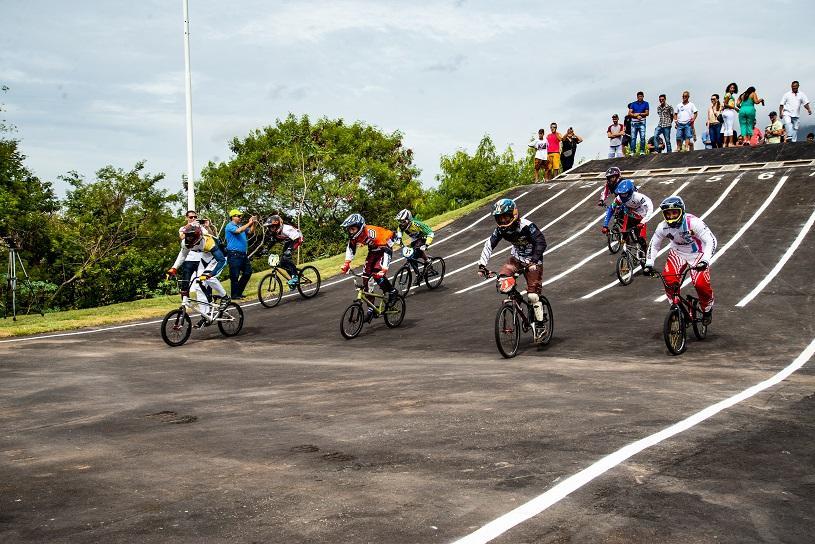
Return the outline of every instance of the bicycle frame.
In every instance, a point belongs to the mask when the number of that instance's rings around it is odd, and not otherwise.
[[[501,304],[511,303],[515,306],[522,322],[523,331],[526,332],[532,327],[532,322],[528,316],[534,311],[531,304],[528,302],[517,288],[517,286],[514,286],[508,293],[500,293],[505,296]],[[516,279],[523,274],[526,270],[521,270],[512,275]],[[490,270],[487,277],[497,277],[499,274]]]
[[[212,322],[221,321],[233,321],[232,317],[225,319],[223,317],[224,308],[219,305],[215,305],[211,301],[201,300],[192,300],[189,295],[183,296],[182,294],[182,301],[180,309],[182,310],[184,314],[190,314],[189,310],[194,309],[193,305],[197,305],[199,308],[202,306],[206,307],[208,315],[213,309],[217,310]],[[190,280],[190,292],[196,283],[201,284],[200,277],[196,276]],[[178,279],[177,281],[180,286],[182,280]]]
[[[355,278],[354,282],[357,293],[355,299],[364,303],[364,304],[380,314],[384,313],[385,309],[385,303],[386,295],[368,291],[364,287],[364,285],[360,285]],[[367,278],[370,280],[371,276],[356,273],[351,271],[352,276],[363,279]],[[370,297],[377,299],[380,301],[376,305],[369,300]]]
[[[673,274],[668,274],[658,273],[667,293],[669,293],[668,297],[671,302],[671,307],[679,308],[687,319],[693,320],[696,316],[693,308],[693,304],[695,297],[688,295],[682,296],[680,291],[685,279],[692,269],[689,265],[681,273]],[[678,281],[669,283],[665,278],[666,276],[678,279]]]

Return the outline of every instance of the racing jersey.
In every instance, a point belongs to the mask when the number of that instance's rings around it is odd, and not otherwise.
[[[227,263],[214,237],[208,234],[204,234],[199,242],[190,248],[183,244],[174,264],[172,268],[179,268],[185,260],[190,252],[195,251],[200,252],[202,260],[209,261],[210,264],[205,271],[213,276],[217,276]]]
[[[615,207],[621,209],[623,213],[633,216],[639,220],[646,219],[653,211],[653,204],[650,198],[643,194],[635,191],[628,202],[623,204],[619,196],[616,197],[611,206],[607,209],[604,221],[603,226],[607,227],[613,215]]]
[[[369,251],[379,249],[390,250],[394,243],[394,234],[391,230],[376,226],[370,225],[366,225],[363,230],[358,233],[350,240],[346,249],[345,261],[351,261],[354,257],[358,245],[368,245]]]
[[[289,240],[293,242],[302,242],[303,236],[301,232],[296,227],[287,224],[283,224],[281,230],[277,233],[271,235],[270,243],[273,244],[277,242],[285,242]]]
[[[710,262],[717,245],[717,240],[712,232],[702,219],[686,213],[682,223],[676,227],[671,227],[663,220],[655,230],[647,252],[646,265],[653,267],[656,256],[666,238],[670,241],[670,249],[676,252],[687,261],[698,261],[702,260]]]
[[[405,229],[398,228],[395,239],[397,242],[401,243],[403,235],[408,235],[412,240],[416,240],[420,238],[424,238],[425,242],[428,246],[432,243],[434,236],[433,230],[427,225],[421,221],[413,219],[408,227]]]
[[[479,264],[485,266],[495,248],[502,239],[506,240],[512,244],[511,254],[514,258],[523,263],[529,263],[536,264],[541,262],[543,254],[547,246],[544,234],[535,224],[528,220],[521,218],[519,228],[509,231],[503,231],[499,228],[495,229],[490,237],[485,243],[480,257]]]

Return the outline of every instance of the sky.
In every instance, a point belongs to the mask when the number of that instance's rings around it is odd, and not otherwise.
[[[200,172],[207,162],[229,160],[228,142],[291,113],[366,122],[387,132],[401,130],[427,187],[436,186],[440,156],[462,149],[472,152],[486,133],[501,151],[510,145],[519,158],[538,129],[556,121],[562,132],[571,125],[585,141],[578,149],[578,159],[604,157],[607,151],[606,129],[612,112],[622,116],[637,90],[644,90],[655,112],[659,92],[675,105],[684,89],[704,112],[712,92],[722,93],[728,82],[755,86],[769,106],[757,108],[760,127],[794,78],[801,81],[801,89],[815,100],[815,44],[809,32],[815,4],[808,0],[719,2],[690,0],[672,6],[643,1],[620,2],[450,1],[331,0],[327,1],[189,0],[195,171]],[[165,187],[178,191],[186,166],[186,146],[182,0],[94,1],[0,0],[0,84],[10,87],[0,98],[6,120],[16,126],[28,167],[63,193],[67,186],[57,178],[72,169],[89,178],[107,163],[126,169],[145,159],[148,171],[166,173]],[[655,125],[651,117],[648,126],[649,137]]]

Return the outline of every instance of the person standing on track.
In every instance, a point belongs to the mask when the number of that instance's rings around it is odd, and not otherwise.
[[[282,252],[280,261],[280,265],[289,275],[288,285],[290,290],[294,290],[297,286],[299,280],[296,266],[292,259],[292,254],[294,250],[298,249],[303,242],[303,236],[300,230],[293,226],[284,223],[280,215],[273,215],[268,218],[264,224],[270,235],[270,239],[267,247],[270,248],[277,243],[282,243]]]
[[[536,321],[543,322],[543,304],[539,301],[542,285],[542,258],[547,246],[544,234],[534,223],[526,219],[521,219],[516,205],[512,199],[504,198],[495,203],[492,215],[498,225],[484,245],[478,265],[478,274],[485,278],[490,274],[486,266],[495,248],[502,239],[512,243],[510,259],[498,270],[501,276],[512,277],[515,273],[523,271],[527,284],[527,299],[533,308]],[[541,334],[546,331],[542,327]]]
[[[547,164],[547,148],[548,144],[544,129],[539,129],[537,139],[531,141],[528,146],[529,147],[535,150],[534,161],[534,183],[539,183],[539,171],[543,168],[545,176]]]
[[[670,288],[675,288],[681,275],[687,267],[691,267],[691,279],[697,292],[703,315],[703,325],[711,324],[714,298],[710,275],[710,264],[717,245],[716,237],[702,219],[686,213],[684,201],[678,196],[670,196],[663,200],[660,206],[664,219],[656,228],[648,249],[643,275],[654,276],[654,265],[656,256],[666,238],[670,241],[670,249],[663,271],[667,281],[666,293],[670,294]]]

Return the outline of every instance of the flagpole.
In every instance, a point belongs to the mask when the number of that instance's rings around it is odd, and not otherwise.
[[[184,41],[185,75],[186,113],[186,132],[187,154],[187,184],[188,210],[195,210],[195,199],[193,155],[192,103],[191,96],[191,83],[190,60],[189,37],[189,17],[188,0],[182,0],[183,5],[184,23]]]

